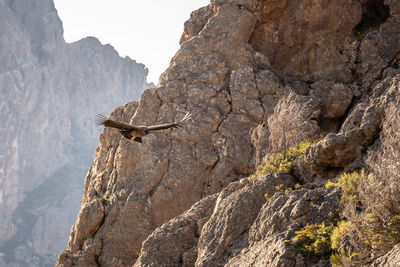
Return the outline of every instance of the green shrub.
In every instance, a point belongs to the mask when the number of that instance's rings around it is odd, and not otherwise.
[[[351,221],[350,221],[343,220],[338,222],[336,227],[334,227],[334,228],[331,235],[331,244],[332,254],[330,257],[330,261],[332,266],[336,267],[337,266],[343,266],[342,262],[342,258],[351,259],[358,254],[352,252],[350,247],[346,250],[344,246],[342,246],[342,242],[343,238],[349,234],[349,232],[353,230],[355,226],[354,225]]]
[[[325,186],[330,187],[337,186],[343,189],[341,201],[343,206],[342,215],[349,221],[339,223],[332,233],[331,240],[331,247],[333,251],[331,258],[331,266],[341,266],[341,260],[348,266],[358,266],[361,261],[366,266],[373,262],[376,258],[385,254],[396,244],[400,243],[400,189],[399,185],[400,177],[400,122],[399,118],[400,114],[399,102],[386,107],[385,116],[383,120],[378,145],[369,150],[365,159],[365,167],[368,171],[364,171],[353,173],[345,173],[339,178],[337,183],[328,182]]]
[[[333,229],[331,237],[331,247],[332,249],[337,251],[340,247],[340,244],[343,237],[349,233],[349,231],[353,229],[354,225],[352,222],[343,220],[341,221],[340,221],[334,229]]]
[[[296,251],[309,258],[317,256],[325,256],[330,254],[331,248],[331,236],[334,226],[331,224],[326,226],[324,222],[320,224],[315,224],[307,225],[301,230],[295,232],[294,240],[297,242]]]
[[[329,179],[328,181],[325,185],[325,189],[326,187],[327,189],[333,187],[339,187],[340,186],[339,183],[335,183],[330,181]]]
[[[330,256],[330,262],[332,267],[342,267],[343,265],[340,258],[338,254],[334,253]]]
[[[357,192],[357,188],[359,184],[361,179],[366,176],[365,171],[361,169],[361,172],[345,173],[342,174],[339,179],[337,184],[332,183],[334,187],[335,185],[339,185],[343,190],[341,201],[344,203],[350,201],[355,201],[359,199],[359,196]]]
[[[364,242],[373,249],[380,249],[389,245],[391,247],[400,242],[400,215],[396,215],[389,219],[388,223],[381,222],[379,216],[373,213],[369,215],[367,221],[363,224],[366,234],[367,238]]]
[[[290,173],[295,159],[299,156],[303,154],[308,147],[316,142],[315,140],[308,140],[302,142],[295,146],[290,148],[284,152],[276,153],[268,158],[264,160],[262,165],[258,166],[257,170],[257,174],[261,174],[261,175],[265,174],[280,173]]]

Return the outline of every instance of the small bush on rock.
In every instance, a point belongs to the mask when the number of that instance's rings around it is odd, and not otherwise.
[[[299,156],[304,153],[304,152],[308,147],[316,142],[315,140],[308,140],[299,143],[297,146],[292,147],[285,151],[280,153],[276,153],[267,158],[263,161],[262,165],[258,166],[257,170],[257,174],[264,175],[262,174],[283,173],[290,173],[295,159]]]
[[[342,199],[343,209],[343,214],[352,224],[357,226],[346,234],[346,238],[349,239],[355,253],[357,253],[357,257],[339,252],[339,256],[348,256],[347,260],[356,264],[360,262],[369,263],[378,257],[386,253],[396,244],[400,242],[400,189],[399,185],[400,181],[400,122],[398,119],[400,115],[399,105],[393,105],[387,109],[384,122],[383,122],[379,148],[369,151],[367,157],[366,161],[369,174],[364,170],[359,173],[343,174],[336,185],[342,187],[343,191]]]
[[[325,256],[330,254],[331,248],[331,236],[334,226],[331,224],[326,226],[324,222],[319,224],[306,225],[302,230],[295,232],[294,240],[296,243],[296,251],[308,258],[311,258],[317,256]]]

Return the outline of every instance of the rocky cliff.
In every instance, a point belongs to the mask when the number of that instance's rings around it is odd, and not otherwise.
[[[68,235],[78,212],[81,199],[83,178],[92,159],[98,140],[99,129],[94,128],[95,113],[109,113],[113,107],[134,99],[138,99],[143,89],[149,86],[146,82],[147,68],[128,58],[122,59],[110,45],[102,46],[96,38],[87,38],[71,44],[64,43],[62,24],[51,0],[30,1],[18,0],[13,1],[1,0],[0,5],[0,117],[2,122],[0,130],[0,231],[0,266],[53,266],[57,256],[67,243]]]
[[[139,101],[116,108],[111,114],[112,118],[131,123],[148,124],[168,122],[182,118],[187,111],[193,114],[193,120],[182,129],[149,134],[142,144],[131,143],[112,130],[106,128],[100,136],[100,144],[85,181],[85,191],[79,214],[72,230],[67,249],[59,256],[57,266],[310,266],[328,266],[333,262],[365,266],[390,250],[391,246],[382,247],[384,237],[394,245],[400,237],[396,236],[398,208],[384,232],[372,232],[370,243],[362,253],[357,251],[357,239],[344,242],[358,228],[343,228],[365,215],[371,223],[385,216],[367,204],[361,181],[371,179],[384,186],[377,169],[369,168],[370,174],[357,181],[360,169],[372,166],[373,155],[382,155],[386,143],[382,128],[388,137],[398,130],[393,123],[382,123],[389,119],[388,107],[399,105],[400,5],[398,1],[350,0],[337,1],[279,0],[212,0],[209,5],[193,12],[185,26],[180,49],[173,58],[169,67],[162,75],[158,86],[144,91]],[[396,252],[392,251],[373,263],[383,262],[394,265]],[[338,241],[342,249],[323,244]],[[351,202],[356,206],[342,208]],[[334,226],[336,235],[330,234]],[[345,209],[357,212],[352,215]]]

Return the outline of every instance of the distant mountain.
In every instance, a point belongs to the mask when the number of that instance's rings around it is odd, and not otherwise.
[[[110,45],[102,45],[96,38],[90,37],[68,44],[64,41],[62,23],[51,0],[6,0],[0,2],[0,176],[0,262],[0,266],[53,266],[57,256],[66,245],[70,231],[79,209],[83,191],[83,178],[93,157],[98,140],[99,129],[95,129],[94,120],[96,113],[109,114],[113,107],[139,98],[142,91],[153,85],[146,82],[147,70],[144,66],[127,57],[122,59]]]

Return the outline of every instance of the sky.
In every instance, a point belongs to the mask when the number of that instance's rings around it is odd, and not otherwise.
[[[170,61],[179,48],[179,40],[183,32],[184,22],[189,18],[192,11],[209,4],[210,0],[54,0],[57,11],[63,23],[65,41],[69,43],[74,42],[88,36],[93,36],[98,38],[102,44],[110,44],[123,57],[128,56],[139,63],[143,63],[149,70],[148,81],[157,84],[159,77],[169,65]]]

